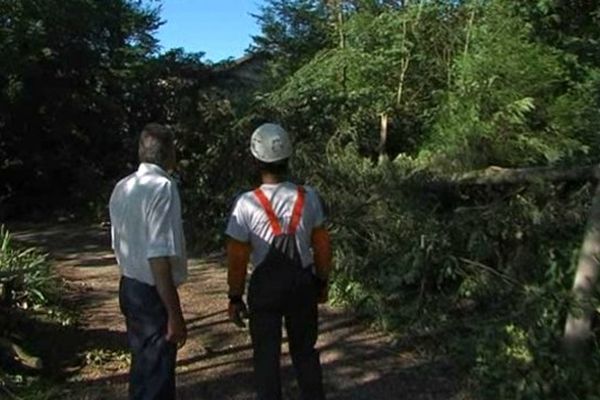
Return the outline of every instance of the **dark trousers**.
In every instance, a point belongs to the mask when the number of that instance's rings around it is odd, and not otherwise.
[[[280,370],[280,361],[282,338],[282,319],[284,319],[289,342],[289,347],[293,365],[296,372],[301,393],[303,400],[324,400],[324,394],[319,354],[315,347],[318,334],[318,308],[317,304],[318,286],[311,272],[307,270],[278,268],[269,266],[265,268],[259,267],[253,273],[249,286],[248,301],[250,309],[250,331],[254,353],[253,358],[257,391],[259,400],[282,400]]]
[[[167,313],[155,287],[123,276],[120,282],[119,299],[121,310],[125,317],[128,341],[132,356],[129,383],[129,400],[175,400],[175,387],[176,345],[166,341],[165,337],[167,328]]]

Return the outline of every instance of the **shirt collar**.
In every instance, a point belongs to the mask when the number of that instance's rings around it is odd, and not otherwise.
[[[142,162],[139,166],[137,171],[139,175],[150,174],[157,174],[168,178],[171,179],[170,175],[163,169],[159,166],[155,164]]]
[[[289,185],[291,183],[288,181],[281,181],[277,183],[263,183],[259,186],[262,187],[267,187],[265,188],[276,187],[285,185]]]

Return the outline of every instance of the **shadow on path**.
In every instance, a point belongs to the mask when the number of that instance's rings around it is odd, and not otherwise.
[[[45,247],[52,254],[58,272],[67,283],[66,303],[81,313],[81,323],[75,327],[63,327],[47,324],[32,326],[30,332],[38,337],[51,368],[70,381],[65,398],[76,400],[126,400],[127,363],[120,356],[127,350],[123,323],[117,303],[118,272],[109,244],[108,230],[96,227],[62,226],[23,226],[13,230],[17,240]],[[434,400],[459,399],[459,372],[448,360],[425,358],[414,349],[393,347],[389,336],[370,328],[351,313],[324,306],[321,310],[321,331],[318,346],[321,352],[328,399],[369,400],[423,399]],[[181,296],[189,331],[188,343],[178,356],[178,400],[213,399],[253,399],[252,354],[248,332],[234,327],[227,321],[226,272],[216,258],[209,263],[204,260],[190,260],[190,281],[181,288]],[[282,378],[285,399],[296,399],[299,395],[286,344],[283,345]],[[101,354],[108,354],[105,360]]]

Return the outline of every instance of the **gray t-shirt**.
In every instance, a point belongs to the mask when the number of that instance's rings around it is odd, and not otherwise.
[[[251,261],[254,266],[258,266],[266,257],[274,236],[269,220],[262,206],[252,190],[239,196],[235,203],[227,225],[226,234],[235,240],[250,243],[252,247]],[[307,267],[313,265],[313,256],[311,246],[311,237],[313,229],[322,226],[325,220],[323,208],[318,195],[313,188],[305,186],[306,193],[304,209],[296,233],[297,244],[302,260],[303,266]],[[297,197],[297,185],[289,182],[285,182],[277,184],[264,184],[259,186],[269,200],[274,211],[279,220],[283,231],[287,232]]]

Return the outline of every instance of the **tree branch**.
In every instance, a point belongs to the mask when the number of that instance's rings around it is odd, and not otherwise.
[[[560,167],[541,167],[519,168],[514,169],[497,167],[493,166],[483,170],[474,171],[462,174],[456,174],[447,178],[437,178],[433,182],[425,183],[425,186],[433,188],[441,187],[489,185],[516,184],[522,184],[542,182],[592,181],[597,180],[599,175],[598,166],[594,165],[592,166]]]

